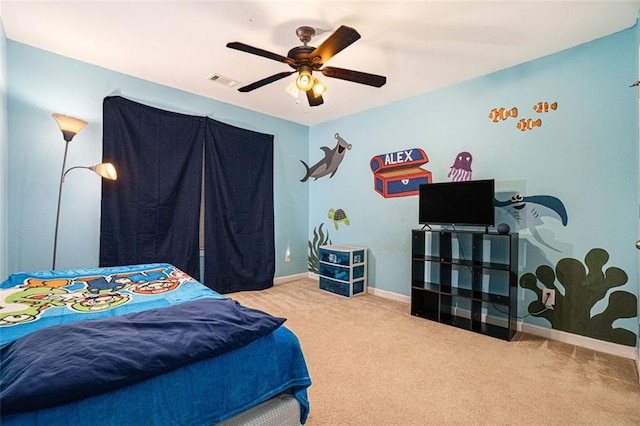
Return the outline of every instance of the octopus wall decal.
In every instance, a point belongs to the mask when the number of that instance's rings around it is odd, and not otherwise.
[[[472,176],[472,172],[471,165],[473,157],[469,152],[464,151],[457,154],[457,155],[452,166],[451,165],[450,170],[446,177],[452,178],[452,181],[466,181],[471,180]]]

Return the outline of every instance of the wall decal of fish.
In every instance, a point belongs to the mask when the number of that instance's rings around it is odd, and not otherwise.
[[[530,118],[526,119],[522,119],[516,124],[516,128],[517,128],[522,131],[532,130],[533,128],[537,127],[541,127],[542,123],[541,119],[534,120]]]
[[[561,252],[544,241],[537,229],[537,227],[544,224],[542,217],[551,217],[561,222],[566,227],[568,222],[568,217],[566,209],[561,200],[553,196],[547,195],[538,195],[526,197],[519,193],[511,196],[510,200],[504,201],[495,200],[494,207],[500,207],[507,211],[517,221],[521,228],[527,228],[535,239],[545,246],[557,252]]]
[[[321,147],[324,153],[324,157],[310,168],[303,160],[300,160],[305,167],[306,171],[305,176],[299,181],[306,182],[311,177],[316,179],[330,174],[330,179],[335,174],[346,153],[346,150],[350,150],[353,147],[337,133],[334,136],[338,142],[332,150],[328,147]]]
[[[510,117],[516,118],[518,115],[518,111],[516,106],[509,110],[502,108],[493,108],[487,117],[494,122],[498,122],[501,120],[505,120]]]
[[[557,110],[558,104],[557,102],[550,103],[546,102],[538,102],[537,104],[533,106],[533,110],[537,113],[545,113],[550,111],[551,110]]]

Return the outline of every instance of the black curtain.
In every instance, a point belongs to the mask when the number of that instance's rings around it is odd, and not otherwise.
[[[207,119],[206,124],[205,163],[205,263],[204,268],[205,284],[221,293],[268,288],[272,286],[275,270],[273,179],[273,136],[250,131]]]
[[[118,96],[104,98],[103,106],[103,161],[115,163],[118,173],[118,182],[103,180],[101,211],[100,266],[109,266],[159,262],[171,263],[219,293],[263,289],[272,286],[275,273],[275,247],[273,185],[273,136],[238,128],[207,118],[169,112],[137,103]],[[204,281],[199,275],[199,224],[203,169],[203,150],[205,169],[205,217],[204,228],[205,250]]]
[[[104,98],[103,106],[103,162],[113,162],[117,169],[118,182],[103,180],[101,210],[100,266],[108,266],[160,262],[171,263],[195,278],[199,280],[199,218],[201,193],[203,146],[205,133],[204,118],[165,111],[137,103],[118,96]]]

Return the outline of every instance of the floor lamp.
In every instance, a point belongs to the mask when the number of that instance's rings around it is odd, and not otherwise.
[[[74,169],[82,168],[91,170],[102,177],[112,180],[117,180],[117,173],[115,167],[110,163],[102,163],[91,166],[75,166],[65,170],[68,148],[69,143],[78,132],[88,124],[87,122],[76,118],[54,113],[52,116],[58,124],[65,140],[65,147],[61,174],[59,188],[57,208],[54,239],[52,269],[56,269],[56,262],[57,246],[60,211],[63,183],[68,172]]]

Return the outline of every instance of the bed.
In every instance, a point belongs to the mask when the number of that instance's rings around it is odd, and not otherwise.
[[[282,324],[285,320],[245,306],[208,288],[169,263],[156,263],[120,267],[46,271],[14,274],[0,284],[0,354],[2,358],[0,404],[2,425],[89,425],[110,424],[178,425],[304,424],[309,411],[307,388],[312,384],[297,336]]]

